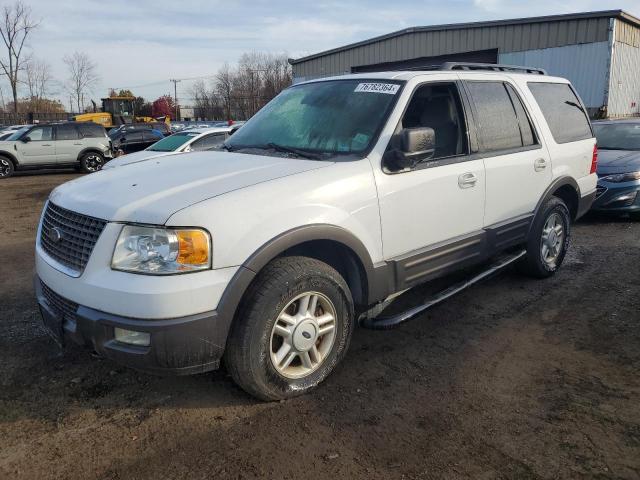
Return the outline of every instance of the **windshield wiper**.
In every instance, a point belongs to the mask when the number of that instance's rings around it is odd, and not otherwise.
[[[265,147],[281,152],[286,153],[292,153],[301,157],[314,160],[319,160],[323,159],[322,155],[295,148],[282,145],[271,142],[267,144],[266,143]],[[261,146],[257,148],[262,148]]]
[[[225,143],[222,143],[221,148],[225,150],[225,151],[232,152],[234,149],[230,146]]]

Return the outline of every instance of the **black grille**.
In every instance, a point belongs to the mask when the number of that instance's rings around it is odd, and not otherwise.
[[[43,218],[40,239],[41,246],[48,255],[61,264],[79,273],[83,271],[97,241],[106,224],[106,221],[73,212],[57,206],[49,202]],[[57,238],[59,233],[61,238]]]
[[[43,295],[51,308],[57,311],[63,318],[70,319],[74,321],[76,320],[76,313],[79,305],[59,295],[49,288],[44,282],[40,281]]]
[[[596,188],[596,199],[598,198],[607,191],[607,188],[599,185],[597,185]]]

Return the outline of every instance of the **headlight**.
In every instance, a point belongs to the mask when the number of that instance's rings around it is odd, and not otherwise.
[[[640,171],[636,172],[617,174],[609,175],[599,178],[602,180],[609,182],[616,183],[620,183],[640,180]]]
[[[130,225],[125,225],[120,234],[113,256],[111,265],[113,269],[137,273],[164,275],[197,271],[210,268],[211,260],[211,241],[209,235],[206,231],[198,229],[169,229],[158,227],[149,227]]]

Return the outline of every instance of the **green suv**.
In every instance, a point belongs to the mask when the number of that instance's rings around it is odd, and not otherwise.
[[[94,123],[65,122],[57,123],[43,124],[21,128],[4,141],[0,141],[0,179],[9,177],[17,170],[44,168],[73,167],[86,173],[90,173],[100,170],[106,161],[112,157],[112,151],[109,139],[103,127]]]

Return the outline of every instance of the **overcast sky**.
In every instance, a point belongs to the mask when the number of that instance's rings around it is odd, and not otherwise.
[[[134,93],[152,100],[165,93],[173,93],[169,78],[184,78],[211,75],[226,61],[233,64],[243,52],[260,51],[279,53],[284,52],[295,58],[411,26],[475,21],[621,8],[640,17],[640,0],[621,0],[614,2],[597,0],[424,0],[348,1],[262,0],[252,1],[230,0],[25,0],[41,23],[28,43],[33,55],[49,62],[57,79],[63,81],[67,75],[61,57],[76,50],[86,52],[98,66],[100,81],[92,96],[97,99],[106,95],[109,87],[132,89]],[[183,81],[178,90],[187,91],[192,81]],[[3,85],[5,99],[9,90],[7,85]]]

